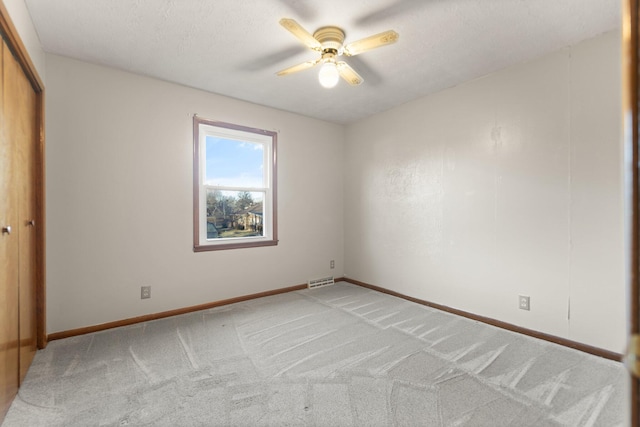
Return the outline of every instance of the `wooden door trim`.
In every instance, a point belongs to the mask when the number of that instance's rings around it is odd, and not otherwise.
[[[0,29],[11,51],[15,55],[25,74],[31,83],[36,93],[44,91],[44,85],[29,55],[27,50],[22,41],[17,30],[10,19],[8,11],[2,2],[0,2]]]
[[[14,25],[4,4],[0,0],[0,36],[5,39],[7,45],[17,60],[34,90],[36,97],[36,133],[38,140],[36,151],[35,167],[36,171],[35,182],[36,204],[37,213],[36,218],[37,241],[36,246],[36,262],[37,266],[35,274],[36,282],[36,312],[37,334],[37,346],[41,349],[47,346],[46,323],[46,259],[45,222],[46,218],[45,211],[45,143],[44,120],[45,116],[44,91],[44,85],[21,39],[17,30]]]
[[[630,205],[628,216],[628,237],[629,269],[628,273],[629,299],[629,333],[634,334],[640,333],[640,315],[638,311],[640,307],[640,201],[639,138],[639,123],[638,119],[639,109],[638,79],[640,54],[639,29],[639,0],[626,0],[622,3],[624,8],[623,15],[623,100],[624,142],[626,155],[625,164],[627,179],[625,183],[626,200]],[[631,377],[630,426],[640,426],[640,379]]]

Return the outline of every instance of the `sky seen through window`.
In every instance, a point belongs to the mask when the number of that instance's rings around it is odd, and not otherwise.
[[[263,164],[264,148],[263,144],[216,137],[206,136],[206,174],[205,181],[207,185],[243,187],[264,187],[264,177]]]

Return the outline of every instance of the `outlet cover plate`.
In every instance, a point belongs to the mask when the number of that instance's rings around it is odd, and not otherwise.
[[[151,286],[142,286],[141,289],[141,299],[147,299],[151,298]]]
[[[530,297],[528,296],[520,295],[519,298],[519,307],[520,309],[530,311]]]

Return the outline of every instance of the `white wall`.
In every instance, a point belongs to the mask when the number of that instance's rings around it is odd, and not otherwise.
[[[625,343],[625,319],[620,76],[620,35],[613,32],[561,51],[430,96],[348,126],[345,160],[345,276],[412,296],[621,353]],[[531,296],[531,311],[518,310],[518,294]]]
[[[47,70],[47,312],[49,333],[289,286],[329,274],[347,276],[416,297],[619,352],[625,341],[625,299],[623,253],[619,34],[607,34],[574,47],[419,100],[347,127],[339,126],[94,65],[43,54],[22,0],[4,0],[42,78]],[[279,131],[279,191],[280,243],[279,247],[194,254],[192,250],[191,114]],[[517,294],[531,295],[532,311],[517,310]],[[140,285],[152,285],[152,299],[139,300]],[[344,193],[341,173],[326,174],[324,164],[339,172],[345,164]],[[328,270],[328,260],[336,259],[337,269]]]
[[[28,52],[29,56],[35,67],[39,76],[44,82],[46,77],[45,68],[45,54],[42,48],[24,0],[1,0],[9,14],[11,20],[16,28],[20,37]]]
[[[343,170],[344,127],[148,78],[47,54],[47,328],[49,333],[87,326],[305,283],[309,279],[343,274],[342,174],[337,171]],[[192,116],[195,112],[201,117],[278,131],[278,189],[279,245],[274,247],[194,253],[192,249]],[[152,299],[140,300],[141,285],[152,285]],[[329,262],[336,260],[336,269],[329,269]]]

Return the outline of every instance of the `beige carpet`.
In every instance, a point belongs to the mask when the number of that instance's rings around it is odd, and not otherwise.
[[[505,331],[346,283],[284,294],[156,321],[53,342],[45,350],[38,352],[26,379],[2,426],[329,426],[622,426],[625,422],[627,391],[626,374],[621,364]]]

